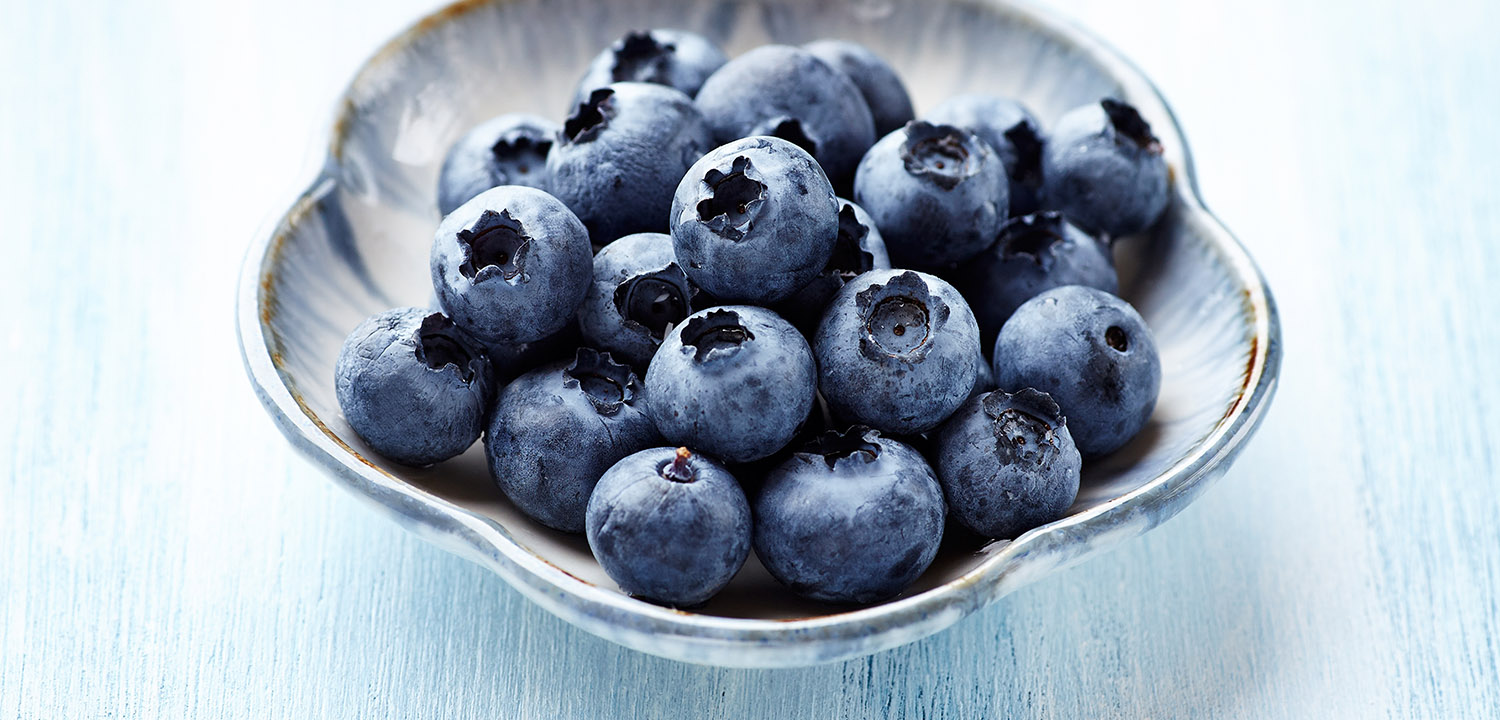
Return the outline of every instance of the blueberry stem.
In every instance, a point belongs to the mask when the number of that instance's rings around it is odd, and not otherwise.
[[[664,478],[674,482],[687,483],[694,481],[694,475],[689,463],[693,453],[686,447],[678,447],[673,461],[663,469],[662,474]]]

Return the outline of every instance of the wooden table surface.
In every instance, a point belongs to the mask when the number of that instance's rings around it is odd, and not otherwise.
[[[594,638],[537,609],[489,572],[432,548],[368,510],[292,452],[251,394],[233,341],[233,282],[244,250],[314,173],[337,93],[376,45],[434,6],[431,0],[2,3],[0,18],[0,343],[0,718],[169,717],[685,717],[700,718],[1495,717],[1500,711],[1500,485],[1495,446],[1500,439],[1500,4],[1233,2],[1057,0],[1056,4],[1134,58],[1173,104],[1194,147],[1205,197],[1260,261],[1282,307],[1286,352],[1280,391],[1262,429],[1227,476],[1186,512],[1140,540],[1032,585],[925,642],[848,663],[791,671],[731,671],[658,660]]]

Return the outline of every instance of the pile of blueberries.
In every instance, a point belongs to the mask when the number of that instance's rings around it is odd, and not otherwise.
[[[1012,99],[979,95],[955,96],[918,120],[897,73],[865,47],[841,40],[759,48],[731,60],[704,37],[673,29],[628,34],[597,57],[579,84],[572,113],[560,126],[539,117],[511,113],[478,125],[453,147],[442,168],[437,198],[443,215],[429,256],[437,309],[399,308],[370,317],[349,334],[336,364],[337,398],[349,423],[371,448],[399,463],[422,467],[460,455],[482,435],[493,480],[516,507],[551,529],[583,534],[606,573],[633,596],[681,608],[704,604],[740,570],[752,547],[772,576],[800,595],[829,602],[870,603],[898,595],[929,566],[950,523],[988,538],[1010,538],[1063,516],[1077,497],[1083,460],[1117,450],[1144,426],[1156,403],[1162,372],[1152,336],[1138,312],[1118,297],[1111,242],[1152,226],[1167,205],[1169,178],[1160,145],[1135,108],[1111,98],[1067,112],[1046,135],[1031,113]]]

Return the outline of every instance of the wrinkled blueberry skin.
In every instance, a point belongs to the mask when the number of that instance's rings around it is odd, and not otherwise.
[[[478,439],[493,385],[487,359],[458,328],[443,316],[426,309],[409,307],[389,310],[365,319],[345,340],[335,365],[336,395],[343,414],[356,433],[374,450],[398,463],[414,466],[427,466],[459,455]]]
[[[769,309],[747,306],[724,306],[695,313],[669,334],[651,361],[646,375],[648,413],[661,433],[671,443],[687,446],[730,462],[741,463],[766,457],[786,446],[810,412],[816,391],[817,373],[808,343],[796,329]]]
[[[945,514],[942,491],[933,470],[914,448],[865,428],[854,428],[844,435],[833,433],[805,447],[768,474],[754,505],[754,541],[757,557],[776,579],[801,596],[828,602],[871,603],[894,597],[923,573],[934,558],[942,538]]]
[[[574,316],[591,279],[592,251],[587,231],[575,215],[557,199],[543,191],[521,186],[503,186],[486,191],[465,203],[443,220],[435,236],[429,268],[441,308],[453,321],[485,345],[527,343],[540,340],[564,328]]]
[[[674,189],[688,167],[714,146],[709,128],[691,99],[678,90],[654,83],[615,83],[595,91],[566,122],[547,158],[553,193],[578,215],[590,232],[593,241],[601,246],[630,233],[665,232]]]
[[[875,137],[883,136],[901,127],[915,118],[910,98],[899,76],[884,60],[863,45],[848,41],[832,39],[822,39],[803,45],[804,49],[819,59],[848,76],[859,90],[868,105],[873,120]]]
[[[573,107],[586,102],[593,90],[618,82],[640,82],[658,84],[676,89],[691,97],[696,95],[706,78],[728,61],[720,47],[701,35],[681,30],[659,28],[643,32],[637,31],[629,32],[595,57],[575,90]]]
[[[933,276],[913,271],[896,269],[871,271],[846,284],[830,303],[813,341],[819,372],[819,388],[834,414],[847,421],[867,425],[889,434],[904,435],[926,432],[944,421],[969,395],[978,377],[979,331],[968,305],[953,286]]]
[[[678,462],[679,454],[687,450],[659,447],[632,454],[608,469],[600,479],[587,505],[586,534],[593,555],[611,578],[629,595],[677,608],[701,605],[726,586],[746,561],[751,545],[751,518],[749,505],[735,477],[721,464],[695,452]],[[675,473],[688,482],[665,477]]]
[[[1014,99],[982,94],[965,94],[951,97],[933,109],[924,119],[931,123],[957,126],[970,130],[991,146],[1000,158],[1009,179],[1010,197],[1010,215],[1017,216],[1032,213],[1037,209],[1042,176],[1041,155],[1046,142],[1040,124],[1030,110]]]
[[[1075,500],[1079,488],[1082,460],[1056,403],[1044,393],[1028,388],[1012,394],[997,390],[969,399],[935,434],[933,457],[951,517],[968,529],[990,538],[1011,538],[1062,517]]]
[[[1085,285],[1113,294],[1118,292],[1118,278],[1108,245],[1069,223],[1054,211],[1011,219],[1000,231],[996,243],[989,249],[954,270],[950,278],[969,301],[980,327],[982,347],[991,347],[1003,324],[1021,304],[1044,291],[1067,285]]]
[[[968,131],[951,126],[934,126],[918,120],[888,135],[875,144],[860,162],[854,185],[854,198],[869,214],[881,232],[895,266],[938,270],[963,261],[988,248],[1006,217],[1009,191],[1004,168],[990,146]]]
[[[696,100],[719,143],[756,135],[776,136],[798,143],[815,157],[835,186],[844,187],[853,176],[857,163],[876,138],[871,112],[859,89],[850,78],[807,51],[784,45],[765,45],[734,58],[707,79]]]
[[[693,312],[697,290],[676,262],[671,237],[658,233],[642,233],[625,236],[604,247],[594,257],[593,281],[579,312],[579,326],[586,344],[608,351],[618,360],[643,369],[649,364],[667,329],[680,323]]]
[[[488,423],[485,442],[490,473],[499,488],[522,511],[545,526],[576,534],[584,531],[586,506],[597,480],[609,467],[628,455],[658,445],[662,440],[642,410],[640,382],[630,368],[614,363],[607,354],[582,347],[573,360],[553,363],[521,375],[501,391]]]
[[[678,262],[694,283],[719,299],[765,305],[790,297],[824,270],[834,248],[839,228],[839,206],[829,181],[815,160],[795,144],[772,137],[752,137],[733,141],[708,153],[690,168],[677,185],[671,209],[671,233]]]
[[[1074,223],[1087,231],[1113,238],[1139,232],[1154,224],[1164,211],[1169,197],[1169,175],[1160,144],[1133,107],[1109,99],[1069,111],[1058,120],[1043,154],[1042,206],[1060,211]]]
[[[839,199],[839,230],[834,249],[822,271],[806,285],[776,307],[778,312],[807,336],[812,337],[829,302],[846,283],[859,275],[874,269],[889,269],[891,265],[884,243],[874,222],[864,210],[851,201]]]
[[[1021,306],[1004,325],[997,339],[993,359],[997,386],[1010,391],[1031,387],[1049,394],[1061,408],[1074,441],[1085,458],[1107,454],[1124,445],[1144,427],[1155,406],[1161,385],[1161,365],[1154,339],[1141,316],[1126,302],[1106,292],[1081,286],[1067,286],[1046,291]]]
[[[546,157],[560,126],[556,123],[533,115],[516,113],[502,115],[478,125],[467,133],[449,150],[439,175],[438,200],[440,213],[447,215],[464,203],[488,189],[503,185],[519,185],[547,190],[549,185],[546,167]]]

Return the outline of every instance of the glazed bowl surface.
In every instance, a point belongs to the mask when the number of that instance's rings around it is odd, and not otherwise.
[[[586,631],[645,652],[697,663],[743,666],[796,666],[844,659],[907,643],[939,631],[1028,582],[1145,532],[1178,512],[1224,471],[1256,428],[1274,392],[1280,357],[1279,325],[1272,296],[1249,255],[1199,199],[1187,146],[1165,101],[1127,61],[1085,31],[1036,7],[997,0],[479,0],[454,4],[420,21],[377,52],[356,76],[341,103],[324,168],[271,232],[254,243],[246,256],[238,291],[237,323],[244,362],[256,392],[289,441],[347,488],[419,536],[492,569],[533,601]],[[333,364],[345,335],[366,316],[394,306],[429,304],[428,253],[437,222],[436,177],[446,148],[469,127],[502,112],[525,111],[563,119],[574,84],[595,52],[629,29],[675,27],[702,32],[734,55],[761,44],[839,37],[863,42],[889,61],[905,79],[919,114],[954,93],[989,92],[1020,98],[1048,125],[1066,109],[1112,95],[1136,105],[1158,135],[1174,178],[1172,205],[1154,230],[1116,245],[1122,295],[1138,308],[1156,335],[1165,375],[1160,400],[1147,429],[1124,449],[1086,467],[1080,495],[1066,517],[1008,542],[947,541],[932,567],[901,597],[877,605],[841,608],[798,599],[777,585],[753,557],[728,588],[705,606],[689,613],[625,597],[595,563],[583,538],[551,531],[523,517],[489,481],[481,446],[436,467],[412,470],[370,452],[344,421],[334,396]]]

